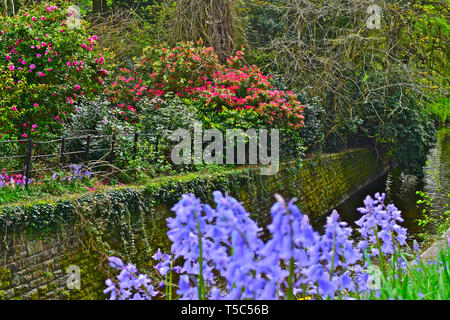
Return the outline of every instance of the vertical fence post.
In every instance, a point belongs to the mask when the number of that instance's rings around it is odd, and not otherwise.
[[[30,171],[31,164],[32,148],[32,140],[30,137],[28,140],[28,147],[26,164],[25,169],[25,187],[28,187]]]
[[[139,134],[138,132],[135,132],[134,137],[133,152],[132,159],[135,160],[137,151],[137,146],[138,142]]]
[[[91,139],[90,135],[87,135],[86,140],[85,158],[85,161],[87,162],[89,161],[89,157],[90,141],[90,137]]]
[[[159,135],[156,135],[156,140],[155,144],[156,142],[155,149],[155,154],[154,158],[156,159],[158,154],[159,140]]]
[[[114,159],[114,154],[115,142],[116,138],[115,134],[112,135],[111,150],[110,163],[113,163]]]
[[[64,159],[64,155],[65,143],[65,139],[63,136],[61,141],[60,156],[60,161],[61,165],[63,165]]]

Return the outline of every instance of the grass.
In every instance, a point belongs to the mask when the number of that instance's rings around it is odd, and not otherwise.
[[[12,187],[7,186],[7,187],[0,188],[0,205],[24,201],[31,201],[37,199],[47,198],[69,194],[87,192],[87,188],[91,188],[95,186],[95,180],[91,180],[79,181],[67,184],[45,181],[38,184],[30,184],[27,188],[18,186]]]
[[[376,280],[378,289],[367,297],[354,297],[357,299],[382,300],[450,300],[450,250],[448,246],[446,249],[441,250],[438,257],[434,260],[425,261],[418,257],[406,263],[406,267],[403,269],[391,265],[383,272],[379,273]],[[406,261],[407,257],[402,253],[394,255],[394,259],[401,258]]]
[[[62,182],[53,180],[50,176],[42,176],[26,188],[18,186],[14,187],[7,186],[0,189],[0,206],[8,204],[22,203],[42,199],[56,199],[59,197],[67,195],[76,195],[113,188],[125,185],[117,181],[112,181],[104,182],[100,179],[96,178],[84,178],[81,180],[76,180],[69,183],[66,181]],[[198,166],[195,171],[188,171],[170,175],[159,175],[154,177],[149,175],[141,174],[139,178],[133,179],[135,183],[127,183],[126,186],[133,187],[140,185],[144,185],[148,183],[164,181],[168,179],[192,179],[204,175],[222,173],[226,173],[245,168],[249,168],[254,166],[242,166],[238,168],[234,166],[204,165],[206,166]]]

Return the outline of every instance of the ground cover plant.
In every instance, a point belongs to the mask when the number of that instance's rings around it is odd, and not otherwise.
[[[342,299],[446,299],[450,298],[449,259],[449,249],[444,250],[435,261],[425,262],[418,255],[418,247],[414,243],[414,251],[417,257],[412,259],[402,251],[407,239],[407,230],[399,225],[403,220],[400,211],[392,204],[384,204],[385,195],[377,193],[374,198],[367,196],[362,207],[357,210],[363,215],[356,223],[361,239],[357,244],[350,237],[353,230],[340,220],[339,214],[335,211],[327,218],[324,234],[319,234],[310,226],[308,216],[302,214],[292,199],[288,204],[280,195],[271,209],[272,222],[268,227],[268,240],[263,240],[262,231],[239,202],[233,198],[216,191],[214,197],[216,208],[203,204],[194,195],[183,195],[181,199],[172,209],[177,215],[166,220],[169,228],[167,235],[172,242],[171,253],[163,253],[159,250],[153,255],[157,276],[142,275],[132,263],[125,264],[119,257],[109,257],[110,266],[121,273],[114,279],[107,279],[105,292],[112,299],[186,299],[190,300],[219,299]]]

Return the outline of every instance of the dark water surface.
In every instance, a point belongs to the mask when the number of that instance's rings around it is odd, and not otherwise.
[[[415,239],[420,242],[419,234],[425,230],[432,231],[433,226],[419,227],[416,219],[423,217],[422,210],[426,207],[415,204],[421,197],[415,193],[418,190],[423,191],[429,194],[433,199],[433,212],[429,216],[442,214],[447,209],[446,204],[450,203],[449,199],[450,187],[450,128],[442,128],[438,134],[438,140],[435,146],[429,153],[427,165],[423,168],[424,172],[424,176],[421,180],[412,175],[405,174],[398,169],[391,169],[385,174],[370,184],[355,193],[349,198],[340,204],[335,208],[340,215],[342,220],[347,222],[354,229],[358,228],[354,222],[359,219],[361,215],[356,209],[363,206],[363,200],[368,195],[373,196],[377,192],[386,193],[386,198],[385,203],[394,203],[401,212],[405,221],[401,225],[408,229],[408,235],[411,241]],[[311,223],[317,230],[322,231],[327,217],[325,216]]]

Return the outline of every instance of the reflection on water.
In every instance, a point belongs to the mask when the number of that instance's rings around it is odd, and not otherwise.
[[[428,159],[428,163],[424,168],[424,178],[420,179],[412,175],[405,174],[398,169],[391,169],[385,174],[369,185],[358,191],[348,199],[336,207],[340,215],[342,220],[348,222],[351,227],[355,229],[357,226],[353,223],[360,218],[360,213],[355,210],[363,205],[363,201],[367,194],[372,196],[377,192],[386,192],[386,199],[385,203],[394,203],[402,212],[402,216],[405,220],[401,225],[407,228],[410,239],[416,239],[420,241],[418,234],[424,231],[423,227],[419,227],[415,220],[422,216],[423,205],[419,207],[416,203],[420,198],[416,193],[417,190],[421,190],[429,194],[433,200],[434,215],[442,214],[446,209],[445,204],[449,202],[448,194],[450,191],[450,128],[444,128],[439,131],[437,144],[430,152]],[[321,231],[326,220],[326,215],[320,219],[312,223],[314,227]],[[433,226],[429,225],[428,230]]]

